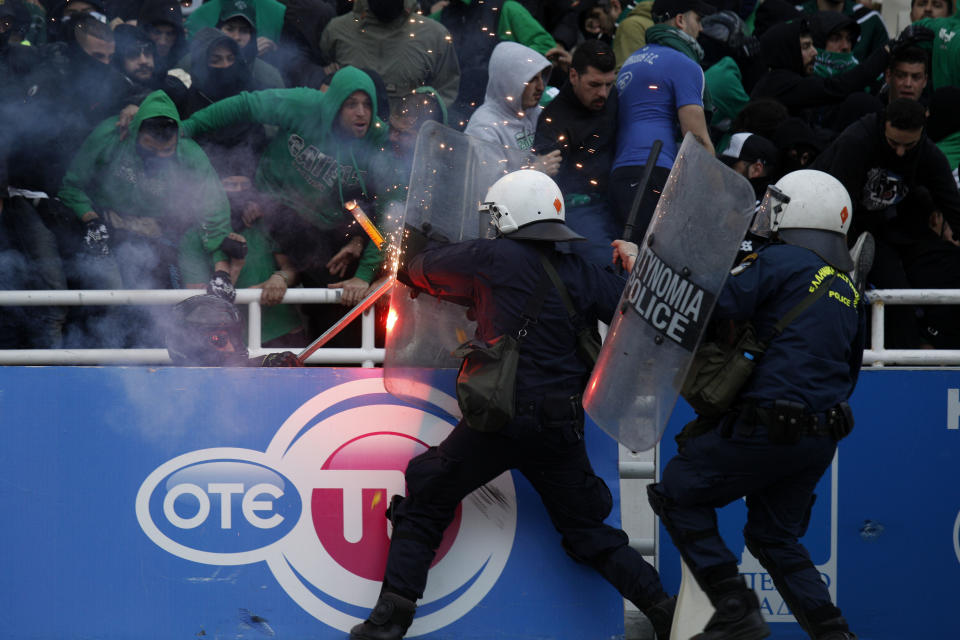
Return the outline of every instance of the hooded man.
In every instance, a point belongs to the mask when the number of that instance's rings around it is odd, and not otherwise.
[[[224,242],[230,232],[229,204],[217,175],[197,143],[179,136],[180,117],[174,104],[164,92],[157,91],[147,96],[132,121],[127,134],[117,127],[117,117],[105,120],[87,138],[71,164],[58,195],[84,225],[84,243],[91,252],[101,257],[114,259],[117,272],[101,274],[115,279],[107,288],[176,288],[180,283],[171,281],[170,266],[177,263],[177,249],[183,234],[196,227],[201,235],[203,247],[221,272],[226,271],[229,252],[233,258],[238,249]]]
[[[890,49],[888,45],[879,48],[858,65],[847,71],[831,77],[821,77],[814,74],[817,52],[809,25],[804,19],[776,25],[763,34],[760,40],[764,58],[770,70],[758,80],[751,93],[751,98],[774,98],[786,106],[791,115],[803,117],[813,122],[819,119],[812,110],[839,105],[854,93],[861,92],[882,73],[887,63]]]
[[[253,84],[259,89],[284,88],[285,84],[280,72],[272,65],[257,56],[257,14],[254,5],[247,0],[225,0],[221,5],[221,16],[216,28],[219,32],[233,40],[239,49],[238,55],[244,64],[244,68],[249,70]],[[178,61],[177,67],[193,74],[199,59],[194,48],[190,48],[188,54]],[[206,60],[200,62],[199,70],[202,74]],[[199,30],[191,37],[195,38]]]
[[[254,91],[268,88],[258,84],[252,76],[250,69],[236,41],[217,29],[206,27],[196,33],[190,42],[190,63],[192,82],[185,101],[183,112],[185,118],[215,102],[238,94],[242,91]],[[259,156],[266,145],[267,139],[263,125],[253,122],[243,122],[196,136],[195,140],[202,148],[221,177],[240,175],[253,179]]]
[[[859,38],[852,43],[852,50],[857,59],[865,60],[872,54],[885,45],[890,38],[884,20],[878,12],[854,0],[809,0],[798,7],[805,14],[812,16],[820,12],[830,12],[839,13],[850,18],[859,25]]]
[[[70,41],[73,37],[71,30],[71,22],[76,15],[83,14],[92,14],[106,24],[107,20],[105,5],[101,0],[62,0],[53,4],[47,12],[47,42],[64,41]]]
[[[854,19],[836,11],[820,11],[812,16],[810,24],[813,42],[818,51],[813,73],[824,78],[838,75],[855,67],[859,62],[853,51],[853,46],[857,43],[860,36],[860,26]]]
[[[539,105],[551,67],[549,60],[532,49],[514,42],[501,42],[495,47],[490,59],[487,87],[484,102],[471,116],[464,133],[508,148],[524,151],[532,151],[538,118],[543,108]],[[538,157],[537,168],[552,176],[556,174],[561,158],[559,150],[554,150]]]
[[[525,6],[516,0],[489,0],[482,2],[471,0],[453,0],[429,16],[440,22],[449,31],[460,68],[460,82],[456,102],[451,109],[451,126],[463,130],[473,113],[482,102],[488,82],[488,64],[494,48],[502,41],[510,41],[524,45],[549,58],[556,55],[559,62],[568,54],[559,47],[553,37],[531,14]]]
[[[374,70],[382,77],[392,106],[399,104],[400,99],[421,86],[432,86],[449,108],[454,102],[460,82],[460,69],[450,35],[444,25],[417,14],[417,0],[356,0],[351,13],[333,18],[324,30],[321,39],[320,50],[324,57],[342,66],[350,65]]]
[[[369,169],[370,159],[386,141],[386,126],[377,118],[376,93],[373,82],[368,75],[353,67],[345,67],[334,75],[326,92],[303,88],[246,92],[220,101],[197,112],[183,123],[185,134],[195,136],[241,122],[254,122],[279,126],[280,130],[267,147],[260,159],[254,181],[258,190],[274,199],[274,209],[268,213],[271,231],[296,268],[315,286],[344,287],[343,303],[352,305],[362,298],[382,261],[380,250],[372,243],[364,244],[362,232],[352,227],[344,206],[351,199],[372,203],[377,195]],[[360,261],[353,276],[344,279],[354,260]]]
[[[146,32],[149,37],[156,45],[155,67],[157,71],[163,73],[176,66],[177,62],[184,54],[186,50],[186,35],[183,28],[183,18],[180,3],[169,0],[144,0],[138,17],[138,26]]]

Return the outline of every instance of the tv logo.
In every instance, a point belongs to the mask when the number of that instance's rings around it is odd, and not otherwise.
[[[405,405],[386,394],[381,378],[346,382],[322,392],[297,409],[278,430],[265,452],[234,448],[217,448],[191,452],[170,460],[153,471],[141,485],[135,502],[139,526],[154,543],[168,552],[191,561],[215,565],[238,565],[265,561],[286,593],[316,619],[345,632],[377,601],[391,533],[385,511],[393,494],[405,495],[403,472],[409,459],[443,440],[455,423],[456,399],[432,388],[432,413]],[[425,634],[452,623],[473,608],[492,589],[508,560],[517,524],[515,486],[507,472],[463,500],[438,549],[422,604],[430,604],[415,621],[408,635]]]

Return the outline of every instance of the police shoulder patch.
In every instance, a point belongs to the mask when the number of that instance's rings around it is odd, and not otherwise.
[[[730,275],[735,276],[740,274],[754,263],[758,257],[758,253],[750,253],[742,259],[740,263],[731,270]]]

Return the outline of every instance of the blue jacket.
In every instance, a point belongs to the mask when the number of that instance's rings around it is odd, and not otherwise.
[[[505,333],[516,334],[522,325],[521,316],[529,298],[537,288],[543,270],[536,248],[537,242],[500,238],[491,240],[475,240],[443,246],[426,251],[411,261],[408,272],[411,284],[433,295],[456,298],[471,306],[478,322],[477,337],[488,342]],[[517,401],[538,399],[547,393],[572,395],[583,391],[590,370],[576,355],[576,331],[557,291],[551,286],[542,306],[537,322],[527,327],[527,335],[521,340],[517,379]],[[575,255],[557,253],[554,263],[583,322],[594,327],[598,319],[610,322],[626,281],[609,269],[590,264]]]
[[[775,400],[802,402],[811,412],[821,412],[848,398],[855,387],[861,365],[865,334],[865,302],[845,273],[840,273],[830,285],[830,290],[788,325],[780,336],[773,338],[741,393],[741,399],[750,400],[764,406],[771,406]],[[716,304],[713,320],[752,321],[760,338],[770,339],[775,324],[819,285],[825,286],[834,269],[807,248],[783,244],[773,244],[761,249],[755,262],[744,268],[739,266],[728,279]]]

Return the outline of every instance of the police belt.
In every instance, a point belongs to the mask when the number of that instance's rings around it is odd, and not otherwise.
[[[775,401],[772,406],[762,406],[748,402],[740,405],[736,428],[737,432],[743,435],[751,436],[757,425],[764,425],[772,443],[793,443],[803,436],[828,436],[838,441],[849,435],[854,425],[852,412],[847,402],[842,402],[822,412],[809,412],[804,404],[788,401]]]

